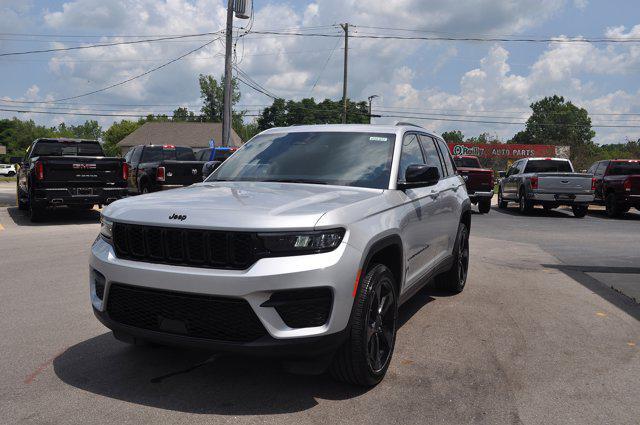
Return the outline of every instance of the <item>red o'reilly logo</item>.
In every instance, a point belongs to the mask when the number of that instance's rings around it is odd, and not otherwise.
[[[182,215],[176,214],[175,213],[170,216],[169,217],[170,220],[177,220],[184,221],[187,217],[186,215]]]

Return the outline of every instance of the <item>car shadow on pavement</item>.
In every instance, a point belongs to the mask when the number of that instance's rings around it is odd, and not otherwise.
[[[619,217],[611,219],[607,217],[605,210],[595,210],[589,209],[588,215],[605,219],[611,220],[615,220],[640,221],[640,214],[637,210],[633,210],[633,209]]]
[[[546,217],[569,218],[575,218],[570,210],[556,209],[546,210],[542,208],[537,207],[532,210],[526,214],[521,214],[517,207],[510,207],[503,209],[496,207],[492,207],[492,211],[499,213],[515,216],[530,217]]]
[[[336,382],[327,374],[315,376],[301,376],[285,372],[277,360],[233,355],[217,355],[209,352],[166,347],[132,346],[117,341],[110,332],[92,338],[70,347],[53,361],[54,372],[64,383],[91,393],[137,404],[169,410],[190,413],[230,415],[256,415],[289,413],[307,410],[317,405],[319,400],[344,400],[354,398],[366,393],[369,389]],[[408,322],[413,315],[428,303],[435,300],[432,296],[446,295],[428,287],[422,290],[401,307],[399,314],[399,327]]]
[[[89,210],[79,210],[63,207],[47,210],[41,221],[35,223],[31,222],[26,211],[21,211],[16,207],[9,207],[6,212],[16,225],[21,226],[38,226],[61,225],[98,223],[100,219],[100,211],[95,209]]]

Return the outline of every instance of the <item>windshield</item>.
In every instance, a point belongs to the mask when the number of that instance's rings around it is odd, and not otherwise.
[[[142,162],[159,162],[165,160],[196,161],[192,148],[180,147],[173,147],[154,146],[150,147],[145,147],[142,158]]]
[[[54,140],[41,140],[36,143],[32,156],[104,156],[103,150],[98,142],[75,142],[71,141],[67,142]]]
[[[388,188],[389,182],[395,135],[389,134],[350,132],[293,132],[262,135],[257,136],[225,161],[206,181],[276,181],[325,184],[352,186],[383,189]]]
[[[609,175],[629,175],[640,174],[640,161],[624,161],[626,162],[618,161],[611,161],[608,172]]]
[[[481,168],[481,166],[478,159],[477,158],[467,157],[454,157],[454,162],[457,168]]]
[[[559,160],[529,160],[526,165],[524,173],[535,173],[558,172],[573,172],[569,161]]]

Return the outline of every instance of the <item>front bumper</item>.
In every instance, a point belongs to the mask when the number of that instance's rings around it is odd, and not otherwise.
[[[342,340],[340,334],[347,328],[353,303],[352,294],[358,268],[362,259],[362,253],[344,242],[335,250],[327,253],[289,257],[268,258],[260,259],[247,270],[223,270],[149,263],[121,259],[116,257],[112,246],[99,237],[93,245],[90,258],[90,267],[105,276],[104,291],[101,299],[97,296],[91,272],[91,299],[95,314],[103,324],[114,331],[142,339],[185,346],[197,346],[226,351],[262,351],[268,346],[287,351],[292,348],[297,352],[300,345],[308,348],[312,352],[318,352],[323,345],[332,347],[334,340]],[[172,333],[158,332],[117,323],[108,315],[109,287],[114,283],[123,285],[197,295],[207,295],[246,300],[266,331],[265,337],[246,343],[234,343],[196,338]],[[274,306],[263,306],[275,291],[316,288],[331,288],[332,304],[328,320],[321,326],[302,328],[289,328]]]
[[[585,194],[543,193],[534,192],[528,194],[527,198],[532,201],[536,202],[545,203],[565,205],[584,205],[592,203],[594,200],[594,194]]]
[[[71,188],[51,188],[35,189],[35,201],[42,206],[55,205],[71,205],[101,204],[105,205],[109,204],[128,195],[128,188],[94,187],[85,188],[79,187]]]

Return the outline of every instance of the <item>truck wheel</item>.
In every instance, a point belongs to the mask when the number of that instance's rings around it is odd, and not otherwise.
[[[19,210],[24,211],[28,210],[28,203],[21,200],[21,191],[18,184],[16,184],[16,202]]]
[[[454,259],[453,264],[449,270],[436,277],[436,284],[439,288],[452,293],[458,293],[462,292],[465,286],[468,274],[469,258],[469,233],[467,227],[464,223],[460,222],[456,242],[454,248]]]
[[[519,212],[522,214],[530,214],[533,208],[532,204],[528,201],[526,200],[525,191],[521,188],[519,195]]]
[[[499,189],[498,196],[498,207],[501,209],[506,209],[508,205],[508,201],[504,200],[503,196],[502,191],[503,190]]]
[[[578,218],[582,218],[585,217],[588,211],[588,206],[582,205],[575,205],[573,206],[572,207],[573,215]]]
[[[489,200],[483,200],[478,203],[478,208],[480,213],[485,214],[490,212],[491,206],[491,201]]]
[[[146,184],[142,184],[140,188],[140,193],[142,194],[146,194],[150,193],[150,190],[148,185]]]
[[[605,203],[606,213],[609,218],[615,218],[620,217],[623,213],[617,202],[616,195],[613,193],[609,193],[605,199]]]
[[[42,220],[43,212],[43,208],[36,205],[32,200],[32,194],[30,193],[29,201],[28,206],[28,210],[30,221],[34,223],[39,222]]]
[[[395,282],[394,276],[386,266],[381,264],[375,264],[369,269],[364,277],[360,282],[360,289],[356,299],[348,337],[336,353],[330,368],[331,375],[338,381],[364,386],[374,386],[382,380],[389,366],[395,345],[398,306]]]

